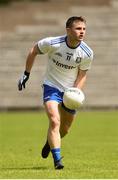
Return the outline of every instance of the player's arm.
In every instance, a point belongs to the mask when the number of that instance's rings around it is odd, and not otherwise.
[[[32,69],[33,64],[36,56],[41,53],[39,49],[37,43],[30,51],[28,54],[26,61],[25,69],[24,73],[18,82],[18,88],[20,92],[23,88],[25,88],[25,84],[29,78],[31,69]]]
[[[87,75],[87,70],[83,70],[79,69],[77,77],[74,84],[74,87],[76,87],[80,89],[83,89],[84,86],[86,81]]]
[[[76,87],[80,89],[83,89],[84,86],[87,78],[87,72],[91,67],[91,66],[93,59],[93,52],[91,49],[89,53],[92,55],[89,57],[87,57],[81,60],[78,71],[78,74],[74,84],[74,87]]]
[[[40,53],[39,50],[38,45],[37,47],[37,43],[30,51],[27,57],[26,64],[25,68],[26,72],[30,73],[31,70],[36,56]]]

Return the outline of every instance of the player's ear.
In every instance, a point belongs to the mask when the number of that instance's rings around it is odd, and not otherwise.
[[[66,28],[67,34],[70,34],[70,30],[72,30],[70,28]]]

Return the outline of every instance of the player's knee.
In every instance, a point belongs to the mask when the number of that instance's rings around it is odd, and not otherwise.
[[[69,133],[69,128],[67,126],[60,129],[61,138],[62,137],[63,137]]]
[[[52,116],[51,118],[50,125],[52,129],[59,128],[60,126],[60,121],[58,117],[56,116]]]

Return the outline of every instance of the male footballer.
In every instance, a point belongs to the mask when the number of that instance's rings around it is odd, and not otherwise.
[[[48,56],[48,61],[47,68],[45,76],[43,83],[43,99],[45,110],[47,114],[49,121],[49,126],[46,139],[46,143],[42,149],[41,156],[46,159],[51,151],[54,163],[55,169],[63,169],[64,167],[62,162],[61,151],[61,140],[68,132],[74,119],[76,114],[76,110],[71,110],[64,106],[63,101],[63,95],[66,88],[72,87],[76,87],[83,90],[86,81],[87,75],[87,71],[90,69],[93,58],[93,52],[89,46],[83,41],[86,31],[86,20],[82,17],[73,16],[69,18],[66,23],[66,35],[55,37],[48,37],[38,41],[30,51],[27,57],[25,69],[24,73],[20,79],[18,83],[18,89],[21,91],[25,86],[26,82],[29,78],[31,69],[33,65],[36,55],[47,54]]]

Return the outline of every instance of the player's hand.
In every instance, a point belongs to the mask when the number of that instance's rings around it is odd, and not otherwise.
[[[18,90],[21,91],[24,87],[25,89],[25,83],[28,81],[30,73],[26,71],[24,73],[18,82]]]

